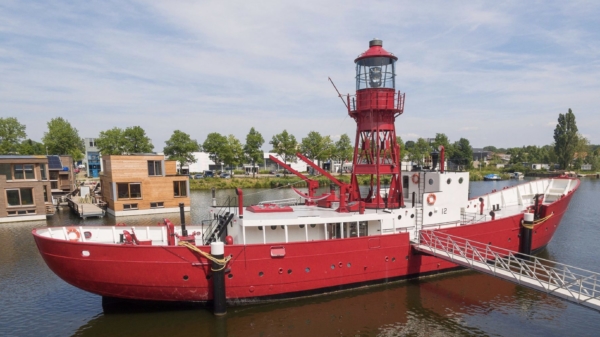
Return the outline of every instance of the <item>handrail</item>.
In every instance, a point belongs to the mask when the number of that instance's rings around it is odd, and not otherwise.
[[[432,230],[422,230],[419,234],[419,241],[417,249],[427,251],[440,258],[515,282],[522,285],[531,287],[592,308],[600,309],[600,273],[595,272],[545,259],[515,252],[510,250]]]
[[[273,200],[269,201],[265,201],[259,202],[258,206],[259,205],[272,204],[281,206],[284,205],[297,205],[301,202],[298,201],[301,199],[291,198],[286,198],[288,199]]]

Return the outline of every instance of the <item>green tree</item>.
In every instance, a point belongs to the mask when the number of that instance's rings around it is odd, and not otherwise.
[[[299,151],[308,158],[312,160],[316,160],[320,164],[321,161],[324,161],[332,157],[334,148],[334,145],[329,136],[322,137],[319,133],[315,131],[311,131],[302,141],[299,147]]]
[[[289,134],[286,129],[282,133],[274,135],[269,143],[273,146],[272,152],[276,153],[284,159],[284,163],[293,162],[297,161],[295,156],[298,147],[298,143],[294,135]]]
[[[165,143],[164,152],[170,160],[175,160],[179,162],[181,168],[186,164],[194,163],[197,161],[193,153],[200,151],[200,147],[196,140],[191,139],[189,135],[179,130],[175,130],[171,137]]]
[[[224,151],[223,156],[223,161],[231,170],[235,167],[239,166],[243,162],[244,158],[244,154],[243,147],[240,141],[233,135],[229,135],[227,138],[227,144]]]
[[[16,118],[12,117],[8,117],[4,118],[0,117],[0,154],[6,154],[17,153],[19,150],[19,145],[22,139],[26,138],[26,134],[25,132],[26,126],[18,122]]]
[[[354,149],[351,142],[350,137],[346,134],[342,134],[337,142],[335,142],[335,149],[333,152],[333,157],[341,163],[340,175],[342,176],[344,163],[353,159]]]
[[[145,130],[139,126],[135,126],[133,127],[128,127],[123,131],[124,145],[124,151],[131,154],[134,153],[149,153],[153,151],[154,147],[152,143],[150,138],[146,136]]]
[[[473,151],[469,141],[465,138],[461,138],[452,145],[453,149],[453,153],[452,160],[456,163],[463,166],[468,169],[472,168],[473,156]]]
[[[23,155],[45,155],[46,153],[45,146],[41,143],[34,141],[30,139],[28,139],[20,143],[19,153]]]
[[[440,145],[444,146],[445,158],[452,158],[454,154],[453,151],[454,153],[453,147],[448,138],[444,133],[436,133],[436,136],[432,145],[437,150]]]
[[[404,148],[408,151],[410,149],[415,146],[415,142],[413,141],[406,141],[405,144]]]
[[[218,133],[214,132],[207,135],[206,139],[202,145],[203,150],[209,154],[209,158],[216,164],[220,164],[224,161],[223,157],[225,153],[228,142],[227,137],[224,136]]]
[[[104,131],[101,131],[98,136],[96,140],[96,146],[103,155],[121,155],[125,152],[125,140],[123,130],[117,127]]]
[[[49,130],[44,133],[42,140],[47,149],[49,154],[58,155],[71,155],[75,161],[81,160],[83,157],[83,142],[79,135],[78,130],[72,126],[69,122],[61,117],[51,119],[47,124]]]
[[[257,162],[261,162],[264,158],[264,154],[261,148],[264,143],[264,140],[261,134],[252,127],[246,137],[245,144],[243,150],[246,157],[248,161],[252,163],[252,172],[254,177],[256,172],[254,168]]]
[[[575,116],[570,108],[566,114],[559,114],[558,122],[554,131],[554,137],[555,145],[554,149],[560,166],[564,169],[568,169],[570,167],[573,160],[576,149],[579,144],[578,130],[576,125]]]
[[[426,158],[430,157],[431,147],[424,138],[420,138],[416,141],[418,142],[414,142],[413,141],[414,145],[407,149],[408,158],[411,162],[415,163],[420,166],[423,166]]]

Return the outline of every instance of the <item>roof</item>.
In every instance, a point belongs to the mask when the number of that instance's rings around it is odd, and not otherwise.
[[[41,155],[0,155],[0,159],[43,159],[47,156]]]
[[[382,48],[382,40],[373,39],[375,40],[370,41],[370,48],[357,57],[354,62],[367,58],[376,57],[386,57],[390,58],[394,60],[395,60],[399,59],[391,53]]]

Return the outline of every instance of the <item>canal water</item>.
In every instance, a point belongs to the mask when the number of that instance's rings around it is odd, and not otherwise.
[[[32,228],[73,224],[90,225],[115,225],[115,217],[79,220],[67,209],[63,209],[47,221],[0,225],[0,336],[304,336],[572,336],[598,336],[600,332],[600,313],[493,277],[466,270],[418,280],[412,280],[316,297],[269,304],[229,308],[226,317],[216,318],[208,309],[196,308],[148,307],[133,311],[103,312],[101,298],[68,285],[51,272],[40,257],[31,234]],[[600,197],[600,179],[584,179],[551,243],[539,256],[559,262],[600,272],[600,209],[597,202]],[[186,223],[198,223],[204,218],[211,200],[209,191],[194,191],[192,195],[192,212],[187,217]],[[245,204],[260,200],[295,197],[289,189],[273,190],[245,190]],[[471,182],[471,196],[483,194],[518,182],[514,181]],[[120,218],[118,222],[139,225],[156,224],[166,216],[179,225],[178,214]],[[218,191],[217,197],[221,200],[234,193],[230,191]]]

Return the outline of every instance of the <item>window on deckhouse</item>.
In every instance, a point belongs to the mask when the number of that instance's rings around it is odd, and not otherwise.
[[[187,195],[187,188],[186,181],[174,181],[174,196],[177,197],[186,197]]]
[[[148,172],[149,176],[162,176],[162,161],[148,161]]]

